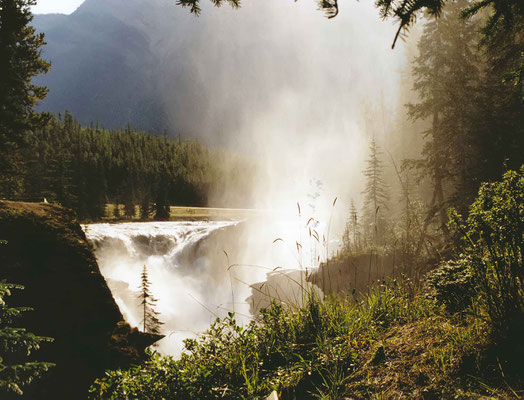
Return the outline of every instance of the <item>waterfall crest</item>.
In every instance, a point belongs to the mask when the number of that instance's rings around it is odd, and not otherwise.
[[[158,350],[167,354],[178,355],[182,350],[182,340],[205,330],[217,316],[222,316],[231,309],[231,283],[226,272],[228,266],[219,244],[215,243],[216,235],[237,225],[239,221],[181,221],[177,222],[140,222],[111,224],[103,223],[83,225],[87,237],[93,245],[100,269],[124,317],[131,325],[140,327],[141,313],[137,297],[140,286],[140,277],[143,266],[147,267],[153,295],[157,300],[156,309],[163,324],[160,331],[167,337],[159,342]]]

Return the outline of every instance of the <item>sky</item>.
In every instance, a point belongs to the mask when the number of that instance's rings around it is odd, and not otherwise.
[[[59,13],[66,14],[70,14],[76,10],[83,2],[85,0],[37,0],[36,6],[31,7],[33,13],[36,14]]]

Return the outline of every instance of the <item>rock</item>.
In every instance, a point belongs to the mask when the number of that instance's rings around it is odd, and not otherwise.
[[[34,311],[25,313],[23,320],[18,321],[20,326],[35,334],[54,338],[54,342],[44,344],[41,349],[31,354],[34,360],[53,362],[57,365],[41,379],[26,387],[24,398],[37,399],[87,399],[87,390],[95,378],[102,376],[106,369],[124,367],[139,362],[144,355],[144,349],[160,337],[142,333],[122,322],[123,318],[99,269],[96,260],[76,217],[72,211],[53,204],[0,201],[0,238],[8,243],[0,247],[0,278],[12,283],[22,284],[26,289],[14,292],[10,299],[10,305],[32,307]]]

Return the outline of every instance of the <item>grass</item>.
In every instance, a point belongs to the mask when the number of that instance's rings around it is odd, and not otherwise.
[[[500,184],[483,185],[466,221],[452,215],[459,236],[456,259],[442,265],[426,280],[432,290],[423,291],[408,279],[393,280],[373,286],[357,300],[334,295],[323,298],[312,290],[306,293],[302,306],[284,306],[275,301],[247,326],[238,325],[232,312],[223,320],[217,320],[206,333],[197,339],[185,340],[186,351],[178,360],[153,354],[148,362],[126,371],[109,371],[104,379],[97,380],[91,388],[92,398],[130,399],[263,399],[276,390],[280,399],[421,399],[524,399],[524,343],[524,312],[522,252],[523,242],[524,166],[520,173],[508,172]]]
[[[263,399],[276,389],[281,399],[382,399],[402,398],[413,399],[446,398],[515,398],[515,388],[505,383],[502,375],[493,377],[491,364],[483,358],[490,336],[487,324],[470,316],[451,316],[418,293],[408,279],[376,286],[357,303],[338,297],[332,297],[322,300],[312,293],[303,307],[285,309],[276,303],[262,312],[259,319],[246,326],[238,326],[233,313],[223,320],[218,320],[199,339],[186,341],[186,353],[178,360],[153,354],[147,363],[127,371],[110,371],[105,378],[96,381],[92,388],[92,397],[119,399],[133,398],[148,399],[222,398],[233,399]]]

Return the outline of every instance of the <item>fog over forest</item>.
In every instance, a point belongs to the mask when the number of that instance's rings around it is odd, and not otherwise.
[[[317,218],[329,218],[330,206],[335,197],[339,197],[339,208],[349,209],[349,197],[360,198],[362,164],[372,135],[389,136],[393,122],[392,112],[397,109],[402,69],[406,67],[405,46],[401,43],[391,50],[395,29],[392,22],[379,20],[378,13],[371,2],[348,2],[337,19],[327,20],[314,2],[250,1],[237,11],[225,6],[218,9],[206,2],[198,18],[168,0],[140,1],[106,1],[88,0],[70,16],[37,15],[34,21],[36,27],[46,32],[47,45],[42,55],[51,61],[53,69],[47,74],[37,78],[37,82],[50,87],[50,93],[38,108],[58,113],[68,109],[82,124],[97,123],[106,128],[123,128],[127,125],[173,136],[202,138],[207,143],[236,150],[259,159],[265,170],[255,185],[255,207],[295,207],[295,202],[306,202],[308,194],[316,195],[318,180],[322,185],[322,198],[317,204],[325,209]],[[375,129],[369,129],[370,119],[374,121]],[[231,193],[231,197],[242,196],[246,193]]]

